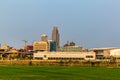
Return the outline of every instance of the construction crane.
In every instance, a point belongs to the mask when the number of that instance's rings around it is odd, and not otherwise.
[[[21,40],[24,42],[24,46],[26,46],[28,42],[27,40]]]

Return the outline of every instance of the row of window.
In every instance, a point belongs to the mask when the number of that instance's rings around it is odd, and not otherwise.
[[[84,60],[84,58],[59,58],[53,57],[49,57],[48,60]]]
[[[86,58],[93,58],[93,56],[86,56]]]
[[[43,60],[43,58],[41,57],[36,57],[35,59],[39,60]]]
[[[69,58],[57,57],[49,57],[46,59],[51,60],[84,60],[84,58]],[[35,59],[42,60],[43,60],[43,57],[36,57]],[[93,56],[86,56],[86,58],[93,58]],[[45,58],[46,58],[46,54],[44,57]]]
[[[84,60],[84,58],[59,58],[53,57],[49,57],[48,60]],[[43,60],[43,58],[41,57],[36,57],[35,59],[39,60]]]

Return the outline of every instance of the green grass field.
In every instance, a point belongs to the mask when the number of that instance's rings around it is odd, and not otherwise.
[[[77,67],[73,66],[75,67],[61,66],[0,66],[0,80],[120,80],[120,69],[118,68],[108,68],[92,67]]]

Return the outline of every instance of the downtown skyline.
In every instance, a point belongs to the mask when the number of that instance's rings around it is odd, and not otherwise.
[[[120,4],[119,6],[120,1],[118,0],[112,1],[114,0],[97,0],[99,1],[89,0],[85,1],[81,0],[70,0],[72,1],[66,0],[67,1],[62,0],[58,1],[52,0],[51,1],[47,0],[22,0],[18,1],[14,0],[8,0],[4,1],[0,1],[0,23],[1,29],[0,33],[1,39],[0,37],[0,42],[2,45],[7,44],[11,46],[19,48],[23,47],[24,43],[22,40],[28,40],[28,44],[32,44],[33,41],[39,41],[41,36],[39,35],[44,34],[48,35],[48,39],[52,39],[52,30],[53,26],[58,26],[59,31],[60,35],[60,44],[61,46],[67,42],[68,40],[70,41],[74,41],[77,45],[81,45],[86,48],[101,47],[120,47],[120,36],[119,38],[120,30],[119,32],[120,26],[119,28],[120,22],[119,24],[120,18],[120,10],[119,12]]]

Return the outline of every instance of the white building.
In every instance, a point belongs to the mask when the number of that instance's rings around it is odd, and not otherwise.
[[[110,56],[115,57],[120,57],[120,49],[115,49],[110,51]]]
[[[94,52],[38,52],[33,54],[34,59],[45,60],[95,60],[96,58],[96,56]]]

